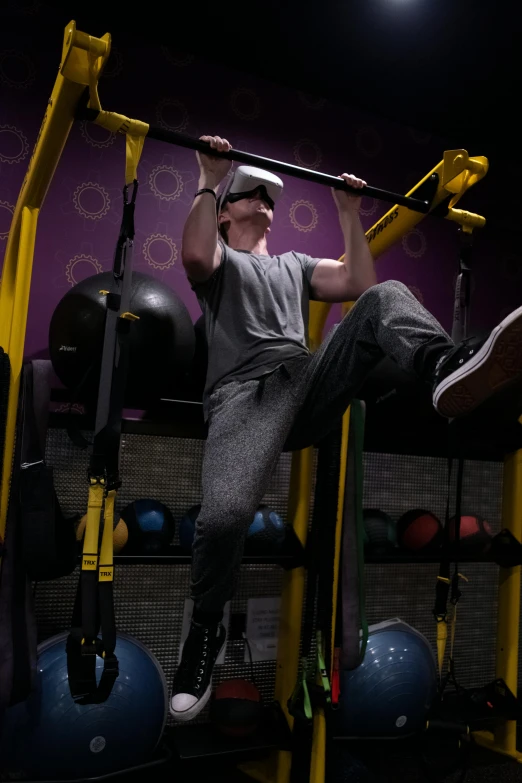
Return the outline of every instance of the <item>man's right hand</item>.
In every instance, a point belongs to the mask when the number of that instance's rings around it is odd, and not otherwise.
[[[211,155],[197,152],[197,158],[200,168],[200,177],[199,188],[207,187],[215,189],[226,176],[231,168],[232,161],[219,157],[215,157]],[[199,139],[210,143],[211,148],[219,152],[228,152],[232,147],[228,140],[215,136],[204,135]]]

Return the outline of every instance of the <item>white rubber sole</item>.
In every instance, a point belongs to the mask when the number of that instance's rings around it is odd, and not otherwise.
[[[188,722],[195,718],[206,706],[210,698],[212,690],[212,680],[211,678],[208,688],[200,699],[190,708],[182,712],[176,711],[172,709],[172,698],[169,706],[169,711],[176,722]]]
[[[212,690],[212,676],[209,685],[201,698],[191,707],[183,711],[177,711],[172,709],[172,697],[169,703],[169,711],[175,721],[181,723],[188,722],[195,718],[206,706],[211,696]],[[223,642],[216,655],[216,661],[226,643],[226,633]]]
[[[488,339],[474,357],[446,378],[436,387],[433,397],[433,405],[441,415],[451,418],[469,413],[494,394],[507,386],[514,381],[522,378],[522,306],[505,318],[491,333]]]

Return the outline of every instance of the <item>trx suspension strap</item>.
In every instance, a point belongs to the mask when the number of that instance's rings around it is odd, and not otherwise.
[[[460,539],[462,486],[463,482],[464,460],[459,453],[457,468],[454,541],[452,546],[450,531],[450,501],[453,452],[459,445],[454,428],[454,423],[450,422],[448,429],[448,479],[446,512],[439,574],[437,579],[435,604],[433,612],[437,623],[437,653],[441,694],[449,679],[455,682],[453,655],[456,621],[457,605],[460,597],[458,559]],[[471,268],[472,228],[464,225],[459,229],[460,244],[459,273],[456,283],[452,331],[452,338],[455,343],[459,343],[467,337],[469,314]],[[448,624],[450,624],[451,644],[447,676],[443,678],[442,673],[448,635]],[[454,552],[455,566],[453,576],[451,574],[452,548]],[[448,598],[452,608],[448,614]]]
[[[137,139],[128,135],[126,146],[126,183],[123,190],[123,215],[113,265],[113,278],[110,291],[105,291],[107,308],[94,436],[88,472],[89,488],[87,519],[84,540],[80,580],[73,613],[72,630],[67,642],[69,683],[73,697],[82,697],[86,700],[100,702],[107,698],[118,675],[118,662],[115,655],[116,637],[113,596],[113,525],[115,497],[120,484],[119,461],[121,426],[129,353],[129,332],[135,316],[130,313],[134,228],[134,214],[138,183],[136,176],[137,167],[143,144],[143,136]],[[101,655],[104,661],[103,673],[98,687],[96,681],[96,655]],[[97,636],[101,628],[101,643]]]

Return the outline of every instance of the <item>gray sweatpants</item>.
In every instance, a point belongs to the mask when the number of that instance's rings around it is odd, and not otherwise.
[[[301,448],[318,441],[336,425],[368,374],[384,356],[390,356],[405,370],[414,371],[428,379],[438,357],[452,346],[451,340],[440,325],[403,284],[391,280],[368,289],[314,354],[287,362],[272,373],[259,379],[229,382],[213,393],[209,401],[209,427],[204,456],[202,475],[203,501],[197,523],[192,562],[192,595],[199,611],[219,612],[235,590],[247,530],[260,503],[281,453],[286,448]]]

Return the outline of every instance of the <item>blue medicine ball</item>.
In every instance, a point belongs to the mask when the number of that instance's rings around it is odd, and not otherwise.
[[[437,675],[435,658],[431,646],[425,637],[406,623],[396,620],[371,627],[363,662],[356,670],[340,672],[341,693],[337,715],[336,735],[348,737],[372,737],[393,738],[412,734],[425,728],[427,715],[437,691]]]
[[[67,633],[63,633],[46,641],[38,647],[37,687],[28,700],[7,710],[0,745],[0,768],[16,776],[47,780],[52,779],[97,777],[135,766],[148,761],[162,736],[167,715],[168,689],[162,669],[153,654],[135,638],[123,633],[118,634],[115,652],[119,662],[119,674],[106,701],[102,703],[81,704],[71,696],[68,679],[66,648]],[[98,683],[103,669],[103,660],[98,656],[96,669]]]
[[[247,533],[246,550],[252,552],[270,550],[278,547],[283,543],[286,533],[286,526],[280,515],[263,504],[256,512]],[[179,523],[179,535],[180,545],[187,551],[191,551],[195,532],[196,521],[201,509],[201,504],[196,504],[189,509],[181,519]]]
[[[150,555],[166,553],[175,533],[175,524],[173,516],[167,506],[156,500],[148,498],[134,500],[124,508],[120,515],[127,525],[129,535],[128,542],[124,549],[124,554],[145,554]]]

